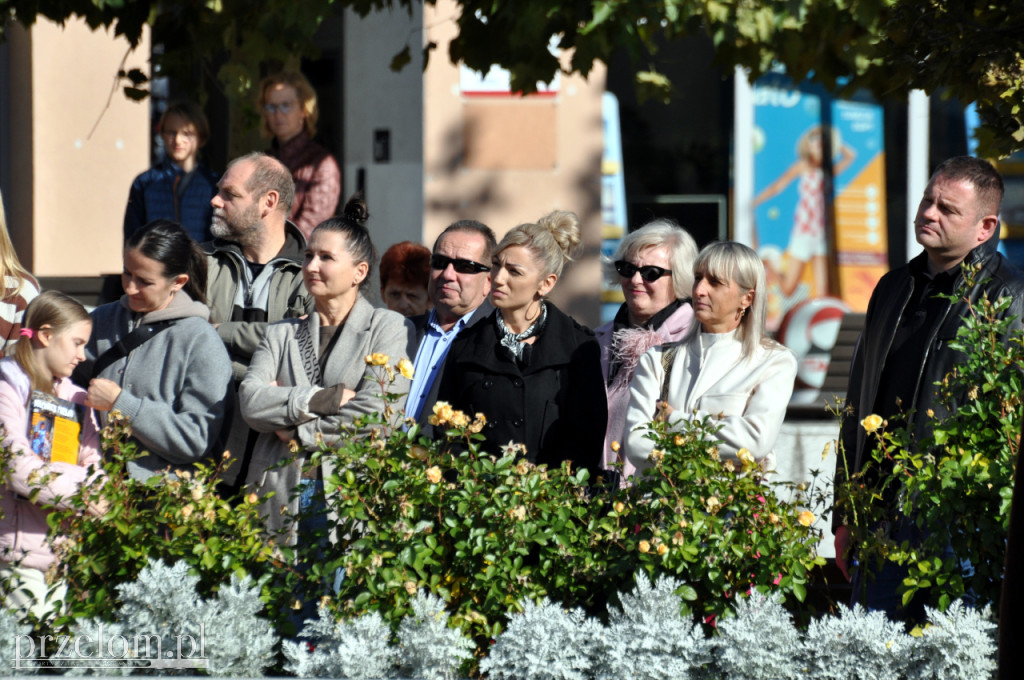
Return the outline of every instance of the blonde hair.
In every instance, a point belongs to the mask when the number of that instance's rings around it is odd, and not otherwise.
[[[261,132],[266,138],[274,136],[263,110],[266,100],[268,90],[277,85],[285,85],[293,87],[296,91],[300,105],[305,112],[304,129],[310,137],[315,136],[319,112],[316,92],[304,75],[296,71],[284,71],[265,77],[260,84],[260,95],[258,103],[262,120]]]
[[[556,210],[543,217],[536,223],[520,224],[508,232],[498,245],[492,257],[496,257],[507,248],[513,246],[521,246],[527,249],[542,266],[541,279],[551,274],[560,275],[566,263],[572,261],[581,240],[580,220],[574,212]]]
[[[57,337],[68,331],[73,325],[82,321],[91,321],[89,314],[77,300],[59,291],[49,290],[43,292],[31,301],[25,311],[22,329],[31,329],[33,337],[45,326],[49,326],[53,335]],[[23,334],[15,345],[13,358],[29,377],[33,390],[54,394],[54,378],[43,367],[39,366],[33,352],[32,338]]]
[[[766,276],[763,263],[754,250],[740,243],[730,241],[710,243],[700,252],[693,266],[694,274],[704,277],[709,276],[722,281],[735,281],[740,289],[753,291],[753,300],[747,312],[741,318],[737,334],[742,343],[744,356],[750,360],[759,346],[774,347],[777,343],[767,337],[765,328],[767,303],[766,292]],[[693,329],[698,329],[701,324],[693,324]]]
[[[2,195],[0,193],[0,288],[2,292],[0,299],[7,300],[20,294],[26,282],[38,287],[36,280],[21,264],[18,258],[9,234],[7,226]],[[7,275],[18,281],[16,288],[11,289],[7,287],[6,279]]]

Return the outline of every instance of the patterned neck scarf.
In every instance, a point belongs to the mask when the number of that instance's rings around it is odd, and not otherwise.
[[[513,333],[505,324],[499,311],[496,315],[498,327],[502,335],[501,341],[501,345],[509,349],[516,359],[522,359],[524,344],[522,341],[534,336],[539,336],[546,324],[547,310],[546,304],[542,300],[541,305],[541,312],[538,318],[527,330],[522,333],[518,334]]]

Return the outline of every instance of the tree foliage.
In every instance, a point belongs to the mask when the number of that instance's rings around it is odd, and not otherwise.
[[[1024,146],[1024,63],[1019,38],[1024,25],[1024,2],[1015,0],[459,0],[458,35],[449,47],[449,58],[484,72],[494,63],[511,71],[513,88],[530,93],[539,81],[549,82],[561,69],[586,76],[597,62],[604,62],[620,49],[627,50],[637,67],[637,83],[642,91],[666,96],[672,87],[667,77],[646,65],[660,44],[691,35],[707,35],[713,42],[721,67],[743,66],[755,78],[779,63],[796,79],[810,77],[835,90],[868,88],[878,96],[899,96],[916,87],[930,93],[942,90],[966,103],[975,102],[984,125],[979,134],[982,151],[1001,155]],[[110,26],[136,44],[145,23],[153,26],[155,41],[164,43],[167,51],[154,57],[175,74],[205,71],[216,75],[230,98],[250,92],[263,64],[289,62],[311,53],[313,34],[324,19],[344,6],[363,16],[374,10],[412,10],[412,0],[185,0],[177,2],[113,0],[0,0],[0,31],[12,18],[29,25],[39,14],[59,22],[79,14],[92,26]],[[414,35],[392,63],[395,68],[407,63],[410,49],[419,49],[419,36]],[[547,49],[553,39],[572,55],[567,67]]]

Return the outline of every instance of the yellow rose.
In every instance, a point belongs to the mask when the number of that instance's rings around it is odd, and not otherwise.
[[[680,434],[676,434],[673,438],[673,444],[676,446],[683,446],[685,443],[685,438]]]
[[[191,503],[182,508],[182,513],[183,517],[187,518],[191,516],[194,511],[194,507]]]
[[[398,363],[396,367],[400,374],[407,379],[412,380],[414,376],[414,368],[412,362],[403,357]]]
[[[481,432],[486,424],[487,420],[484,414],[479,412],[475,414],[473,422],[465,429],[468,434],[476,434]]]
[[[769,522],[772,524],[776,524],[778,523],[780,518],[779,517],[776,513],[773,512],[769,514]]]
[[[256,504],[258,501],[258,497],[256,493],[251,493],[246,496],[245,500],[249,504]]]
[[[620,513],[624,511],[625,507],[624,503],[620,501],[619,501],[614,504],[614,508],[615,512]]]
[[[611,451],[617,453],[620,451],[621,447],[620,443],[617,441],[612,441],[610,445]]]
[[[721,506],[719,499],[715,496],[710,496],[707,500],[705,504],[708,512],[714,514]]]
[[[448,402],[439,401],[434,404],[432,411],[437,422],[433,424],[441,425],[446,424],[451,418],[454,412],[454,410]]]
[[[737,453],[737,457],[741,462],[745,468],[752,466],[756,464],[754,457],[748,449],[744,447],[740,449]]]
[[[723,462],[723,467],[730,473],[735,471],[735,465],[732,460],[727,460]]]
[[[211,508],[207,508],[204,512],[203,517],[208,521],[214,521],[216,518],[216,512]]]
[[[404,583],[404,587],[406,591],[410,596],[415,595],[417,591],[417,587],[416,583],[410,580]]]
[[[860,424],[868,433],[873,433],[882,426],[883,422],[882,417],[876,414],[871,414],[862,420]]]
[[[809,511],[805,510],[805,511],[800,512],[797,518],[798,523],[803,526],[808,527],[813,524],[816,518],[814,514]]]
[[[469,426],[470,422],[469,417],[461,411],[454,411],[450,419],[451,425],[456,428],[463,429]]]
[[[204,494],[204,490],[203,490],[202,486],[197,486],[192,488],[191,494],[191,498],[195,501],[199,501],[203,498]]]
[[[667,546],[663,543],[662,543],[658,545],[657,549],[657,553],[660,555],[664,555],[668,550]]]
[[[436,466],[432,467],[427,469],[426,473],[426,477],[430,483],[435,484],[440,483],[442,476],[441,470]]]
[[[638,544],[638,550],[642,553],[648,553],[650,550],[650,543],[645,540],[641,540]]]
[[[382,353],[375,353],[364,356],[364,362],[372,366],[384,366],[388,364],[389,360],[389,356]]]
[[[652,462],[657,464],[663,461],[664,455],[664,451],[657,449],[653,449],[649,457]]]

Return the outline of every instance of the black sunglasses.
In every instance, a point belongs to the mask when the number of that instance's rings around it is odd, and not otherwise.
[[[430,265],[432,269],[442,271],[446,269],[450,263],[456,273],[465,274],[471,274],[482,273],[491,271],[491,267],[471,260],[451,258],[438,254],[432,254],[430,261]]]
[[[623,260],[615,261],[615,268],[619,275],[630,280],[639,271],[641,278],[647,282],[652,282],[657,280],[663,276],[671,273],[671,270],[652,265],[647,265],[638,267],[631,263]]]

